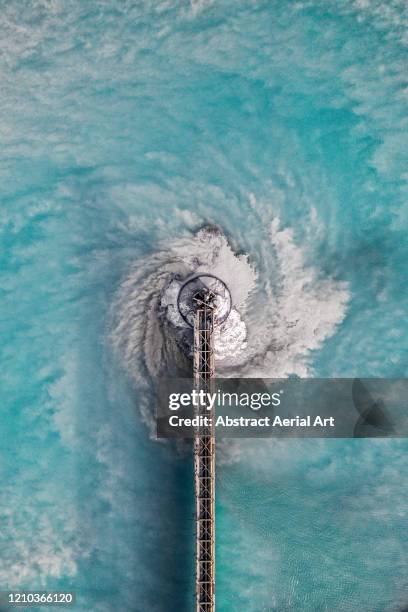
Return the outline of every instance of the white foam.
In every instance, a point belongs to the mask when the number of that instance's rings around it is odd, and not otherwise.
[[[133,266],[119,290],[113,309],[112,341],[137,384],[147,389],[152,379],[167,371],[189,366],[186,357],[191,339],[191,331],[180,316],[177,307],[177,294],[183,280],[192,274],[211,272],[226,283],[231,292],[233,309],[227,321],[217,329],[215,337],[217,372],[219,376],[281,377],[292,375],[306,376],[311,374],[310,357],[335,330],[344,317],[350,295],[346,283],[322,276],[318,269],[307,265],[304,251],[296,244],[293,232],[290,228],[281,228],[279,219],[275,218],[271,223],[267,262],[260,278],[246,255],[236,255],[223,234],[215,228],[206,228],[175,241],[171,247],[163,249]],[[151,422],[150,410],[144,406],[141,410],[145,421]]]
[[[169,250],[164,249],[151,258],[143,260],[131,269],[129,275],[120,288],[113,309],[113,324],[111,336],[113,343],[120,353],[128,370],[138,383],[142,383],[146,373],[154,378],[170,366],[182,362],[183,356],[178,353],[177,345],[185,345],[185,336],[192,333],[180,315],[177,308],[177,297],[182,281],[192,274],[210,272],[223,280],[230,289],[235,311],[217,332],[216,341],[216,356],[225,363],[227,359],[226,345],[228,340],[230,354],[237,354],[244,348],[246,332],[244,323],[241,319],[245,312],[248,296],[255,286],[256,274],[245,256],[235,256],[225,236],[214,227],[204,229],[176,241]]]

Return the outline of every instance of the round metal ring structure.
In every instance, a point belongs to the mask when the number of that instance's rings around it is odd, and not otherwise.
[[[193,299],[196,294],[201,290],[206,289],[212,291],[215,295],[216,314],[214,322],[215,326],[221,324],[228,318],[232,305],[232,301],[230,292],[226,284],[216,276],[209,273],[203,273],[189,278],[184,282],[180,288],[177,299],[177,304],[179,312],[183,319],[190,327],[194,327],[194,318],[197,307]]]

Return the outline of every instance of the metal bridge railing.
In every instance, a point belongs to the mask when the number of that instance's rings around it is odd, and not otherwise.
[[[195,494],[196,502],[196,612],[214,612],[215,608],[215,453],[214,420],[213,408],[209,411],[205,405],[197,408],[198,414],[204,414],[212,419],[212,426],[197,428],[195,435],[194,444]],[[214,309],[210,302],[206,303],[201,300],[195,314],[194,335],[194,374],[195,384],[198,389],[210,390],[215,371],[213,339],[214,317]]]

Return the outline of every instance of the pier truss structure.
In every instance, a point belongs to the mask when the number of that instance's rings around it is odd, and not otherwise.
[[[194,445],[194,470],[196,513],[196,612],[215,612],[215,425],[214,409],[201,404],[196,408],[198,416],[207,416],[211,424],[205,424],[195,430]],[[214,328],[227,320],[231,309],[231,296],[226,284],[213,274],[202,274],[187,279],[180,288],[178,299],[178,309],[185,322],[193,328],[193,360],[194,384],[196,389],[211,393],[213,388],[215,373],[214,342]]]
[[[197,428],[194,440],[194,463],[196,514],[196,612],[213,612],[215,608],[215,451],[214,418],[213,409],[208,411],[207,406],[199,406],[197,410],[198,414],[204,414],[211,419],[211,425]],[[194,376],[196,388],[210,392],[215,372],[213,336],[215,311],[214,294],[210,291],[202,290],[194,298],[197,304],[194,326]]]

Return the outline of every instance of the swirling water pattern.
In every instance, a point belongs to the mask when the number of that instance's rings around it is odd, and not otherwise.
[[[206,1],[94,0],[0,0],[1,265],[0,269],[2,382],[0,469],[2,485],[0,579],[3,588],[76,589],[78,611],[166,611],[191,609],[193,597],[193,519],[191,463],[188,455],[148,437],[152,403],[150,372],[163,358],[154,321],[145,310],[151,302],[145,279],[160,283],[160,272],[175,271],[197,255],[197,229],[210,222],[221,228],[233,252],[247,254],[256,288],[245,314],[251,360],[239,364],[240,372],[332,376],[405,376],[407,371],[407,116],[407,4],[402,0]],[[407,445],[405,441],[334,441],[255,444],[247,440],[220,460],[218,478],[217,601],[220,611],[290,611],[391,612],[402,610],[408,602],[406,517]],[[127,297],[135,298],[135,324]]]

